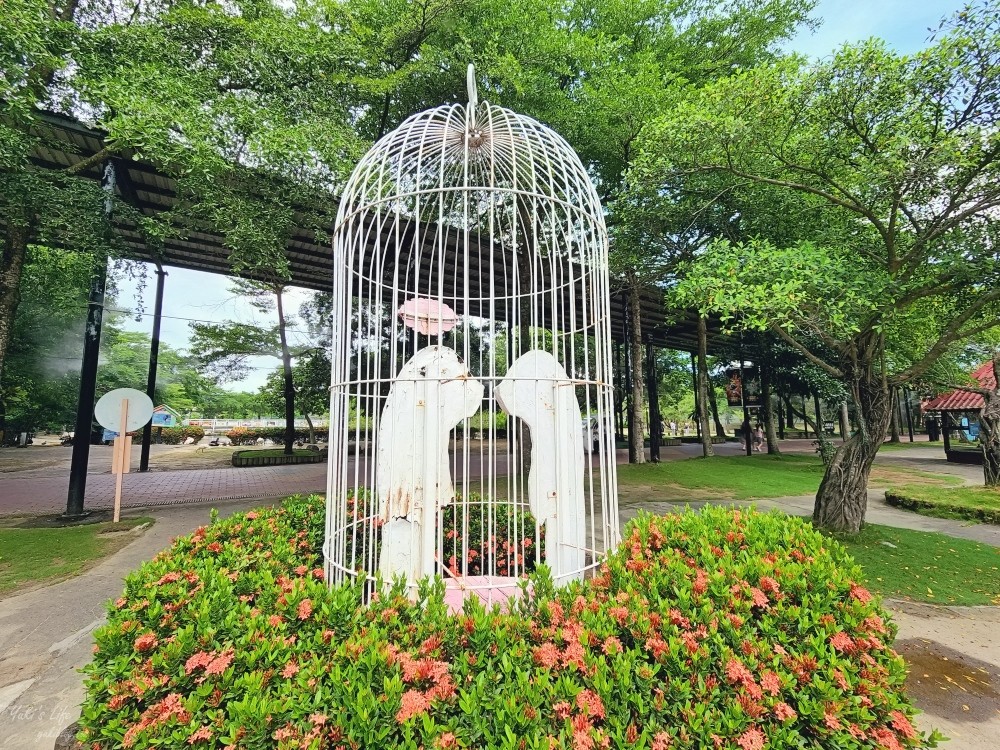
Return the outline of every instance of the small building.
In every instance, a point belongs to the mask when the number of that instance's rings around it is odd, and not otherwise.
[[[166,405],[162,404],[154,408],[152,416],[152,426],[157,427],[173,427],[181,424],[181,414]]]
[[[921,404],[924,415],[939,413],[941,424],[947,461],[959,463],[982,463],[983,458],[979,437],[981,411],[984,405],[984,399],[980,394],[958,389],[937,396]],[[988,361],[972,372],[972,377],[982,388],[991,389],[996,386],[993,374],[992,363]]]

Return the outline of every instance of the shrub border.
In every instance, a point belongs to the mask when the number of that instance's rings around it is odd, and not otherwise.
[[[978,521],[995,524],[1000,524],[1000,510],[982,509],[943,503],[937,503],[919,499],[906,494],[896,489],[887,489],[885,493],[886,502],[891,506],[913,511],[918,513],[924,510],[943,511],[970,520]]]

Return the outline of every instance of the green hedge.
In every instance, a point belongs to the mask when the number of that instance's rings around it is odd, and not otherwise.
[[[196,444],[204,437],[205,433],[201,427],[195,426],[180,426],[176,427],[166,427],[160,428],[159,437],[160,442],[167,444],[181,444],[189,437],[194,438]]]
[[[87,668],[80,738],[91,748],[463,748],[633,748],[637,750],[815,748],[917,748],[937,744],[915,732],[903,688],[906,665],[890,648],[896,629],[860,582],[861,571],[840,547],[797,519],[717,508],[665,517],[640,516],[626,531],[626,537],[591,580],[554,591],[543,569],[531,575],[532,596],[506,613],[470,601],[458,616],[447,613],[441,583],[425,585],[415,603],[393,590],[364,606],[361,586],[327,587],[320,568],[324,521],[322,500],[314,498],[228,518],[180,540],[127,578],[124,596],[108,606],[109,623],[96,632],[95,658]]]
[[[253,445],[261,438],[271,440],[275,442],[283,442],[285,438],[285,427],[237,427],[227,431],[226,436],[233,445]],[[309,430],[296,428],[294,432],[294,440],[309,440]],[[325,437],[326,431],[325,429],[315,431],[316,437]]]

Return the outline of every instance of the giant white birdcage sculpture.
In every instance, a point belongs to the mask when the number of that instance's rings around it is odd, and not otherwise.
[[[335,583],[358,575],[388,581],[402,575],[411,586],[425,575],[443,575],[453,606],[473,591],[489,603],[506,598],[525,574],[544,561],[558,584],[582,577],[619,538],[612,407],[607,233],[598,196],[581,162],[564,138],[534,120],[477,100],[473,69],[469,68],[469,104],[444,106],[416,114],[376,143],[357,165],[342,195],[334,233],[333,338],[326,549],[328,578]]]

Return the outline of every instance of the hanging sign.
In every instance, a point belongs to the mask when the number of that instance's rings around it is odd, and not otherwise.
[[[743,368],[733,368],[726,370],[727,381],[724,387],[728,405],[732,407],[738,407],[757,408],[761,406],[761,395],[759,375],[757,367],[745,367]]]

